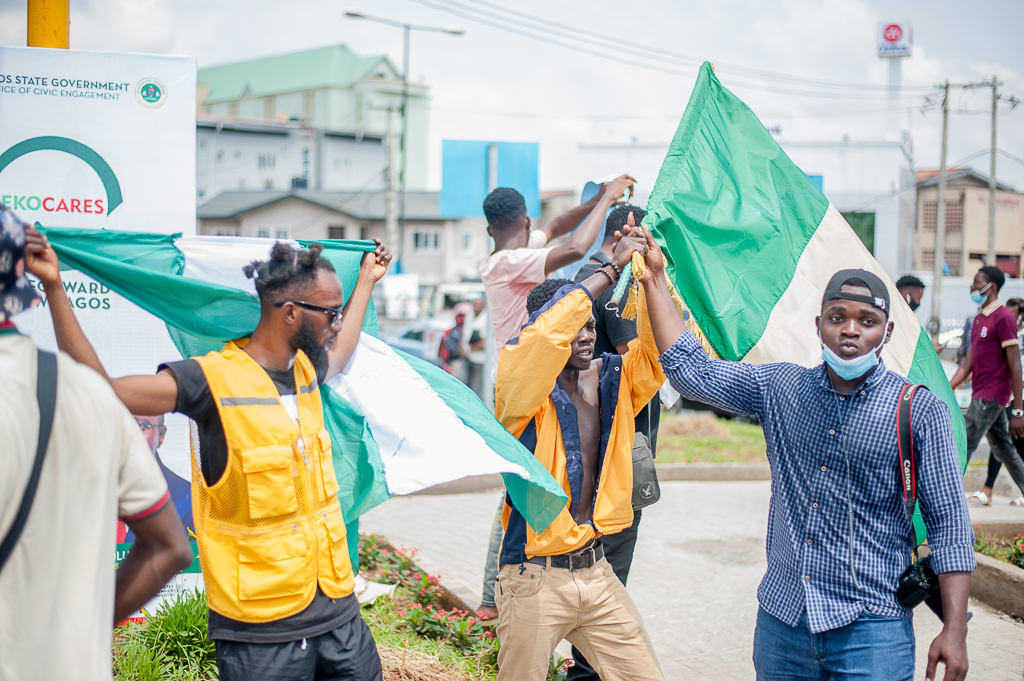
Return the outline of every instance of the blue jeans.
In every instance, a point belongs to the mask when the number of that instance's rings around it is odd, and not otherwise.
[[[794,628],[759,608],[755,632],[753,660],[758,681],[855,681],[912,681],[914,676],[915,646],[912,618],[881,617],[864,612],[847,626],[817,634],[811,634],[806,613],[802,615],[799,625]]]

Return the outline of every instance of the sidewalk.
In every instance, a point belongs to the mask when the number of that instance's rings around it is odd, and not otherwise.
[[[770,490],[768,482],[664,482],[661,502],[645,510],[628,588],[644,617],[667,679],[750,680],[754,675],[751,655],[753,631],[757,609],[756,589],[765,569],[764,541]],[[444,584],[474,607],[478,605],[489,532],[500,492],[430,496],[396,497],[361,518],[360,531],[383,534],[396,546],[418,548],[420,566],[431,574],[439,574]],[[972,600],[970,609],[975,613],[969,629],[970,678],[991,681],[1020,681],[1024,670],[1024,626]],[[917,679],[923,679],[928,646],[941,627],[931,612],[922,609],[914,619],[917,633]],[[1002,506],[997,500],[995,507],[971,509],[976,522],[995,518],[1024,521],[1024,511]]]

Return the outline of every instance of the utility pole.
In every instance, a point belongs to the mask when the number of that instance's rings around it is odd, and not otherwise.
[[[933,343],[938,343],[941,329],[941,318],[942,306],[941,301],[944,270],[945,233],[947,174],[947,147],[949,108],[949,81],[946,80],[943,87],[942,114],[942,131],[938,188],[933,277],[932,304],[932,318],[930,324],[931,335]]]
[[[406,184],[408,117],[408,93],[409,69],[409,52],[411,25],[406,24],[403,26],[404,32],[402,88],[401,117],[401,131],[400,150],[401,154],[400,181],[400,228],[398,232],[399,238],[404,238],[406,217]],[[398,240],[392,240],[391,244],[399,245]],[[397,253],[401,254],[401,249],[396,249]]]
[[[997,77],[993,75],[992,84],[991,138],[989,190],[989,208],[988,245],[986,259],[986,265],[996,266],[997,261],[996,248],[996,190],[997,186],[996,177],[997,135],[997,116],[998,84]]]
[[[28,0],[27,7],[27,45],[31,47],[40,47],[69,49],[69,28],[70,24],[69,11],[70,0]]]
[[[386,110],[388,119],[387,128],[387,162],[385,195],[386,201],[385,232],[388,246],[395,252],[400,252],[399,246],[398,209],[396,193],[396,181],[395,142],[393,115],[393,108],[389,107]]]

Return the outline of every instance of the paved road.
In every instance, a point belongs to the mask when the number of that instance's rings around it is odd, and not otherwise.
[[[756,588],[765,570],[764,540],[770,491],[768,482],[665,482],[661,502],[645,510],[629,585],[630,591],[644,617],[668,679],[750,680],[754,675],[750,657],[757,605]],[[484,493],[394,498],[362,518],[361,531],[381,533],[398,546],[418,548],[421,567],[442,577],[442,582],[475,608],[479,599],[488,534],[500,493]],[[973,617],[968,638],[972,679],[988,681],[1020,681],[1024,676],[1024,626],[972,600]],[[939,631],[939,621],[928,611],[920,611],[914,622],[918,637],[918,678],[922,680],[928,644]],[[971,509],[982,516],[975,521],[1018,518],[1024,523],[1024,510],[1007,509],[1005,498],[989,509]]]

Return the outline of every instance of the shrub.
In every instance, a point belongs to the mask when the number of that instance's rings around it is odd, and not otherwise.
[[[1006,561],[1020,568],[1024,569],[1024,535],[1018,534],[1010,543]]]

